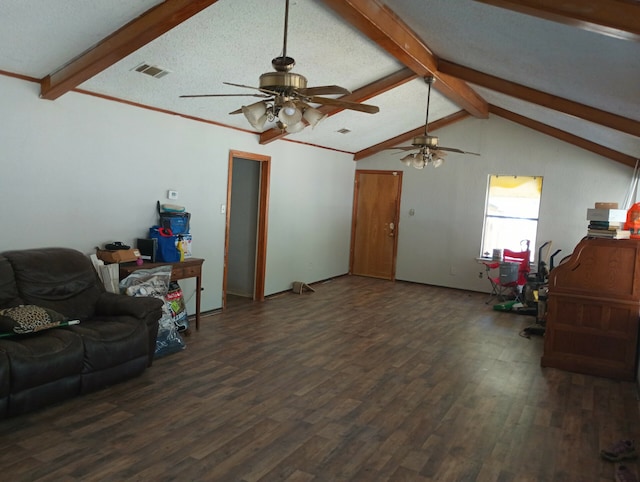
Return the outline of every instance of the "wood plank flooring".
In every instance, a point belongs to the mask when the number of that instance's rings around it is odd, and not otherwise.
[[[614,481],[615,464],[599,459],[599,449],[621,438],[640,438],[638,403],[635,384],[539,367],[543,338],[519,336],[521,330],[535,321],[534,317],[495,311],[484,303],[487,295],[408,283],[347,276],[315,285],[315,293],[287,293],[260,303],[242,304],[201,319],[201,329],[186,338],[187,349],[159,360],[137,379],[24,416],[0,421],[0,480],[17,481],[418,481]],[[637,474],[635,461],[627,464]]]

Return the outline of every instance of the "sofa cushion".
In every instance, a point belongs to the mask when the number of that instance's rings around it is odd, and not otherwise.
[[[9,251],[2,253],[10,262],[15,276],[18,292],[24,303],[50,308],[64,314],[70,318],[83,320],[89,318],[94,314],[96,301],[104,290],[88,257],[79,251],[66,248],[41,248]]]
[[[85,352],[83,372],[86,373],[117,365],[125,361],[142,355],[147,356],[148,352],[147,333],[146,325],[130,317],[123,316],[116,319],[95,319],[84,321],[80,324],[66,329],[82,337]]]
[[[20,305],[15,307],[0,309],[0,337],[12,334],[24,334],[31,333],[60,326],[61,323],[67,321],[67,317],[59,313],[54,310],[33,305]]]
[[[87,393],[142,373],[148,364],[148,332],[146,324],[129,316],[122,316],[117,318],[107,319],[92,319],[66,329],[82,337],[85,352],[82,373],[82,392]]]
[[[11,393],[16,393],[36,386],[45,385],[50,382],[70,376],[78,375],[77,380],[76,394],[79,393],[79,375],[82,370],[84,358],[84,351],[81,337],[63,328],[58,328],[34,334],[0,339],[0,352],[5,352],[9,358],[10,372]]]

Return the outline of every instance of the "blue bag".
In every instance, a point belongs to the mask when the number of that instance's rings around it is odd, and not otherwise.
[[[152,226],[149,231],[149,237],[157,240],[156,261],[161,262],[180,262],[180,252],[177,247],[177,237],[170,229],[159,226]]]
[[[161,227],[170,229],[174,235],[186,234],[189,233],[190,227],[189,228],[190,220],[190,213],[186,212],[167,212],[161,210],[161,206],[159,201],[157,201],[157,210],[159,218],[159,224]]]

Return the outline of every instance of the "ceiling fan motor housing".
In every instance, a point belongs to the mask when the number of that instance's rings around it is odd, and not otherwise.
[[[291,72],[268,72],[260,75],[260,88],[283,93],[291,92],[292,90],[303,89],[307,87],[307,79],[302,75]]]
[[[437,148],[438,144],[438,137],[434,136],[423,135],[421,136],[417,136],[413,138],[412,146],[421,147]]]

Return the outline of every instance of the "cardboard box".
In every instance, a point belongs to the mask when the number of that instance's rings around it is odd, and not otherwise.
[[[597,209],[618,209],[619,207],[618,203],[616,202],[596,202],[594,206]]]
[[[601,209],[589,208],[587,212],[587,220],[594,221],[622,222],[626,222],[627,214],[627,210],[621,209]]]
[[[106,263],[116,263],[133,262],[140,258],[140,253],[138,249],[128,249],[126,250],[97,250],[97,257]]]

